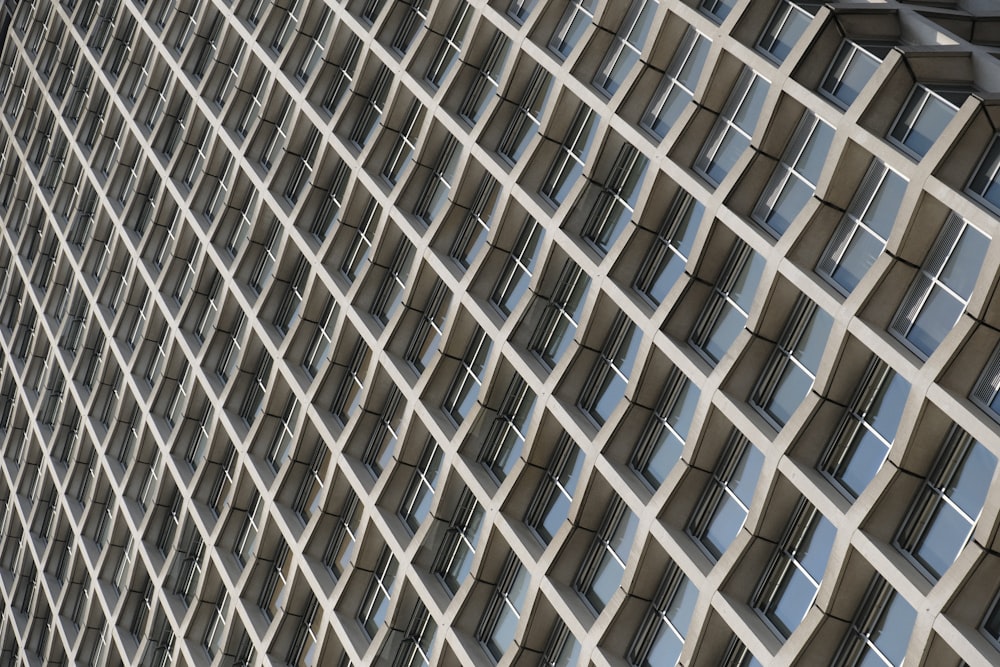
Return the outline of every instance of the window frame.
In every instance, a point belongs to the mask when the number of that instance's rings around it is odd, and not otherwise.
[[[700,80],[705,61],[713,41],[692,26],[688,26],[673,56],[640,120],[639,125],[653,136],[662,140],[674,125],[680,113],[694,98],[696,88]],[[668,125],[661,117],[673,92],[678,89],[688,98],[681,106],[681,111]],[[663,124],[667,125],[662,132],[657,128]],[[695,65],[693,69],[687,71],[688,65]],[[694,81],[689,81],[691,74]]]
[[[744,106],[748,101],[753,112],[753,98],[756,94],[754,87],[762,83],[765,87],[760,104],[762,105],[770,91],[770,81],[746,65],[742,71],[723,108],[701,148],[693,166],[694,171],[700,175],[710,184],[717,187],[729,176],[730,171],[728,167],[718,180],[713,173],[718,164],[717,159],[730,136],[735,136],[738,142],[747,144],[735,155],[734,165],[752,145],[753,135],[760,120],[762,108],[758,108],[749,128],[743,127],[734,119],[744,111]]]
[[[573,579],[573,588],[587,607],[596,615],[600,615],[610,602],[611,598],[605,600],[591,598],[597,595],[593,587],[600,577],[601,572],[608,564],[621,570],[615,590],[620,589],[621,580],[624,575],[637,534],[639,519],[619,496],[615,495],[609,501],[599,529],[595,534],[590,546]],[[621,542],[625,553],[618,552],[615,542]]]

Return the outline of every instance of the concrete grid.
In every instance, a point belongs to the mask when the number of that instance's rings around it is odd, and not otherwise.
[[[986,1],[828,3],[781,0],[289,0],[65,0],[6,0],[0,71],[0,429],[2,436],[0,547],[0,662],[7,664],[571,665],[996,664],[1000,658],[997,458],[1000,454],[1000,310],[992,297],[1000,269],[1000,61],[1000,18]]]

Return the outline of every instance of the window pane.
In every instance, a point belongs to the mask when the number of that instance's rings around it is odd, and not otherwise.
[[[912,344],[926,356],[930,356],[958,320],[964,308],[964,304],[938,286],[934,284],[923,306],[906,337]]]
[[[990,239],[984,234],[970,226],[966,226],[952,252],[939,277],[942,282],[962,297],[967,299],[971,294],[987,251]]]
[[[840,467],[834,474],[840,483],[855,497],[859,496],[871,481],[886,458],[888,449],[885,444],[863,426],[859,426],[847,453]]]

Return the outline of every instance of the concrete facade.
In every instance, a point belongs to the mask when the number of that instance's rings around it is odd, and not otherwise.
[[[0,663],[15,665],[795,665],[987,665],[1000,663],[1000,483],[1000,309],[995,298],[1000,261],[1000,15],[988,0],[832,3],[767,0],[7,0],[0,63],[0,563]]]

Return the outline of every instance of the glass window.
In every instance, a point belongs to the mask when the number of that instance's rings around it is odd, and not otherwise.
[[[670,290],[683,273],[691,253],[700,222],[705,210],[703,205],[682,189],[675,198],[655,237],[647,250],[633,286],[638,291],[656,305],[663,302]]]
[[[525,521],[544,544],[548,544],[568,517],[574,493],[582,475],[584,456],[580,449],[575,445],[566,433],[562,432],[553,451],[544,475],[533,497],[525,517]]]
[[[562,359],[571,344],[582,317],[591,278],[572,260],[566,259],[550,298],[546,299],[540,295],[535,298],[545,305],[528,348],[548,367],[553,368]]]
[[[816,270],[836,288],[846,295],[851,292],[884,249],[907,187],[907,180],[877,159],[873,160],[831,240],[828,245]]]
[[[436,88],[440,85],[453,65],[458,59],[473,13],[469,2],[463,1],[458,4],[445,32],[441,37],[439,46],[426,71],[425,80]]]
[[[589,211],[583,230],[583,237],[593,245],[602,255],[608,253],[632,217],[649,160],[630,144],[625,144],[619,152],[608,176],[603,183],[591,182],[583,199],[583,208]]]
[[[594,79],[594,84],[609,95],[613,95],[618,89],[639,60],[643,46],[646,40],[658,7],[658,0],[632,0],[631,6],[616,35]]]
[[[988,236],[956,214],[951,213],[901,304],[890,325],[890,331],[919,356],[925,359],[930,356],[960,318],[974,287],[990,241]]]
[[[743,153],[750,145],[753,134],[769,89],[769,82],[749,68],[745,68],[700,152],[694,166],[695,170],[704,176],[710,183],[717,185],[721,183]]]
[[[781,159],[752,213],[753,218],[778,236],[782,235],[812,196],[825,162],[834,133],[834,128],[810,112],[806,112],[785,149]]]
[[[908,642],[916,620],[916,612],[880,575],[876,575],[844,639],[835,662],[838,667],[897,667],[903,664]]]
[[[737,240],[717,281],[691,336],[690,343],[714,364],[721,360],[745,325],[757,286],[765,265],[764,259],[742,241]]]
[[[411,242],[404,236],[399,242],[389,262],[383,273],[369,311],[375,317],[384,325],[388,323],[397,307],[401,304],[412,264],[414,248]]]
[[[398,641],[391,634],[384,646],[393,646],[388,642],[394,642],[395,650],[391,663],[393,667],[428,667],[431,663],[431,657],[437,626],[423,602],[417,601]],[[344,665],[347,661],[345,656],[337,666]],[[387,655],[384,648],[379,653],[383,656]],[[393,627],[393,633],[400,633],[397,629]]]
[[[386,616],[390,602],[398,566],[397,561],[388,546],[384,546],[382,550],[375,568],[371,575],[368,587],[358,611],[358,619],[368,636],[372,639],[386,620]]]
[[[484,516],[483,508],[476,500],[474,495],[466,488],[462,493],[442,542],[439,547],[434,567],[434,571],[452,594],[456,593],[470,572]]]
[[[697,588],[675,565],[671,565],[647,611],[634,640],[628,654],[629,664],[638,667],[663,667],[677,664],[690,623],[699,592]]]
[[[499,661],[513,643],[526,597],[530,580],[529,575],[512,552],[508,557],[478,627],[476,636],[494,660]]]
[[[958,110],[956,104],[946,99],[923,85],[918,84],[914,88],[889,134],[889,139],[913,156],[919,158],[924,156]],[[965,95],[951,95],[952,99],[964,99]]]
[[[506,479],[521,454],[536,401],[536,395],[519,375],[515,375],[508,387],[498,411],[491,419],[489,428],[478,459],[499,483]]]
[[[779,63],[783,62],[812,20],[817,3],[786,0],[781,0],[775,8],[767,25],[758,42],[758,49]]]
[[[568,56],[593,20],[593,16],[597,6],[597,0],[570,0],[561,18],[558,26],[549,43],[549,48],[563,59]]]
[[[631,465],[646,482],[655,489],[659,487],[680,458],[700,394],[699,389],[678,370],[674,369],[666,383],[656,408],[651,414],[641,435],[633,454]]]
[[[529,216],[524,222],[494,287],[490,300],[504,315],[509,315],[527,292],[543,235],[542,228],[535,219]]]
[[[598,118],[591,108],[581,102],[568,131],[557,150],[556,155],[540,190],[540,194],[556,206],[560,205],[584,170],[587,155],[596,135]]]
[[[497,145],[497,153],[512,164],[517,162],[530,142],[537,132],[543,111],[552,87],[552,76],[540,65],[536,65],[522,94],[516,104],[516,109]]]
[[[970,538],[983,506],[997,462],[996,457],[961,429],[954,427],[939,455],[934,467],[918,494],[905,521],[896,537],[896,545],[905,553],[909,554],[920,569],[934,581],[940,578],[957,557]]]
[[[819,89],[836,104],[845,109],[853,103],[866,83],[872,78],[887,50],[885,47],[866,48],[852,41],[844,39]]]
[[[503,71],[510,44],[510,40],[498,29],[493,36],[482,60],[476,67],[475,78],[469,86],[459,108],[459,116],[474,126],[488,105],[497,89],[499,79]]]
[[[642,337],[642,331],[623,314],[619,312],[604,344],[600,356],[596,361],[584,386],[578,402],[579,407],[599,425],[603,425],[624,396]]]
[[[486,240],[489,233],[491,220],[497,204],[500,192],[500,187],[497,181],[487,173],[478,186],[474,199],[464,219],[460,230],[449,251],[449,256],[453,257],[465,270],[470,267],[480,251],[486,244]]]
[[[422,373],[428,365],[436,352],[443,333],[449,295],[448,291],[443,282],[440,278],[436,278],[414,328],[409,342],[404,354],[404,358],[418,373]]]
[[[426,224],[431,224],[444,205],[448,200],[448,196],[455,178],[460,152],[458,140],[449,133],[444,140],[433,162],[430,166],[418,199],[411,212]]]
[[[872,480],[886,458],[894,439],[911,385],[877,357],[871,362],[820,464],[820,469],[850,498],[857,498]]]
[[[833,321],[832,317],[804,296],[800,297],[786,325],[778,345],[759,380],[750,402],[771,424],[781,429],[801,403],[812,387]]]
[[[562,620],[558,619],[548,641],[544,652],[539,663],[539,667],[573,667],[581,662],[581,646]]]
[[[994,600],[990,610],[983,622],[980,630],[996,644],[1000,644],[1000,597]]]
[[[428,439],[424,447],[417,465],[414,469],[405,495],[398,511],[399,515],[412,532],[416,532],[427,516],[432,502],[435,490],[435,485],[441,471],[443,454],[441,449],[433,439]]]
[[[763,454],[749,442],[747,438],[734,429],[725,451],[716,466],[712,477],[706,485],[698,505],[692,515],[687,530],[706,550],[714,560],[720,558],[741,529],[748,514],[755,487],[764,461]]]
[[[476,401],[483,379],[483,375],[493,341],[487,336],[482,328],[477,326],[471,337],[459,366],[456,372],[442,406],[443,410],[453,419],[456,424],[461,424],[468,415]]]
[[[689,27],[682,39],[649,105],[643,115],[640,124],[659,138],[663,138],[676,121],[688,103],[692,100],[706,59],[711,46],[711,40],[693,28]]]
[[[754,596],[753,605],[779,637],[788,638],[804,617],[811,606],[820,585],[836,532],[835,526],[803,498],[799,503],[784,536],[776,549]]]
[[[614,496],[610,502],[601,527],[596,535],[593,543],[578,572],[574,586],[577,591],[591,606],[598,615],[603,610],[619,587],[631,549],[638,523],[638,519],[618,496]]]
[[[1000,133],[994,137],[967,187],[967,191],[979,198],[996,211],[1000,211]]]
[[[702,0],[700,6],[701,11],[716,21],[720,23],[725,20],[735,6],[738,0]]]

